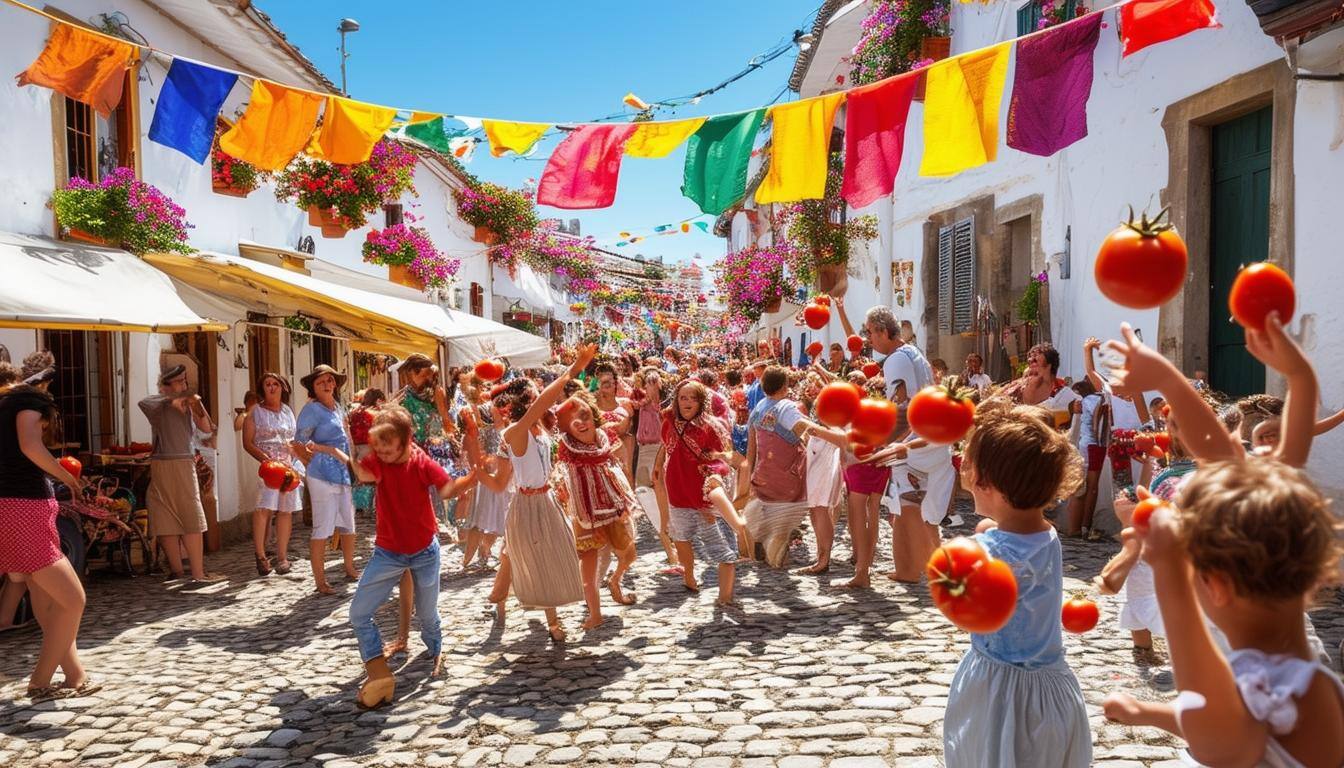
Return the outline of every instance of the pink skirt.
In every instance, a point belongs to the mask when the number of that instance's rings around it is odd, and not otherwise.
[[[35,573],[59,561],[63,556],[55,523],[58,505],[54,498],[41,499],[0,498],[0,572],[15,573]]]
[[[855,463],[844,469],[844,478],[850,493],[866,494],[885,493],[891,474],[891,468],[862,463]]]

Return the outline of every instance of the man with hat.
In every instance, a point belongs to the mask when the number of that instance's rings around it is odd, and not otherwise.
[[[203,540],[206,524],[195,467],[193,422],[202,432],[213,433],[214,426],[198,394],[190,393],[185,366],[175,365],[162,372],[158,381],[160,394],[144,398],[138,405],[150,423],[152,431],[151,479],[147,497],[150,526],[166,556],[173,580],[183,578],[180,539],[184,542],[192,581],[209,583],[224,580],[222,575],[206,573],[204,569]]]

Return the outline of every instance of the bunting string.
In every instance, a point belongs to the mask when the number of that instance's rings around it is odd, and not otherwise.
[[[282,168],[301,152],[342,165],[366,161],[374,144],[388,132],[466,161],[477,139],[468,134],[483,132],[494,156],[530,156],[542,139],[558,131],[568,135],[548,158],[538,202],[560,208],[591,209],[613,204],[622,157],[663,158],[684,143],[687,147],[682,192],[706,214],[719,215],[744,198],[748,165],[762,124],[772,122],[769,165],[755,198],[760,202],[785,202],[822,197],[830,132],[840,106],[846,102],[846,152],[844,196],[854,206],[890,193],[903,151],[903,139],[888,134],[905,130],[914,77],[925,77],[924,136],[940,137],[925,144],[920,173],[927,176],[951,175],[995,160],[1000,140],[998,120],[1011,52],[1017,51],[1007,129],[1007,146],[1032,154],[1050,155],[1086,136],[1086,108],[1102,14],[1115,10],[1123,57],[1198,30],[1220,27],[1212,0],[1124,0],[1061,24],[938,61],[926,68],[860,87],[786,103],[703,117],[621,123],[523,122],[381,106],[269,80],[250,73],[204,63],[66,21],[18,0],[1,2],[48,19],[55,25],[41,53],[16,81],[46,87],[104,112],[120,100],[121,75],[143,51],[170,59],[169,76],[157,103],[149,138],[204,163],[205,136],[229,92],[242,77],[250,81],[251,97],[240,119],[221,139],[222,149],[267,171]],[[644,236],[629,235],[616,248],[639,242]]]

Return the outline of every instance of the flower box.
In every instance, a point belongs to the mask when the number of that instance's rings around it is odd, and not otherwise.
[[[69,239],[121,248],[136,254],[155,252],[191,253],[192,249],[187,243],[190,225],[185,219],[185,211],[155,187],[138,179],[131,168],[119,167],[106,172],[97,184],[79,177],[71,178],[66,188],[53,191],[51,205],[59,225]]]
[[[777,296],[763,305],[762,311],[765,315],[779,311],[782,305],[782,297]]]
[[[950,37],[944,36],[933,36],[923,38],[920,47],[920,59],[934,62],[948,58],[950,54]],[[920,77],[915,88],[913,99],[922,102],[925,100],[926,88],[927,70]]]
[[[107,239],[82,230],[77,228],[67,228],[65,235],[65,239],[100,246],[111,247],[114,245]]]
[[[239,198],[244,198],[248,196],[252,190],[242,188],[226,186],[217,184],[212,184],[212,191],[217,194]]]
[[[425,285],[423,281],[411,271],[408,265],[389,265],[389,280],[394,283],[420,291],[424,291]]]
[[[349,230],[340,223],[339,217],[335,210],[330,208],[324,209],[311,204],[308,208],[308,219],[311,226],[320,228],[323,237],[335,239],[343,238]]]
[[[475,241],[488,245],[495,245],[498,241],[498,235],[492,230],[483,226],[476,226],[473,237]]]
[[[835,296],[843,296],[847,288],[847,262],[837,264],[821,264],[817,266],[817,280],[819,292]]]

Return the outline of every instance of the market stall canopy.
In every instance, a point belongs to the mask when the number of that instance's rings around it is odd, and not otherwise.
[[[458,365],[470,364],[485,357],[503,357],[514,366],[531,366],[543,364],[552,356],[548,341],[542,337],[481,317],[432,304],[420,292],[377,277],[316,259],[307,264],[313,276],[328,281],[428,306],[439,316],[438,323],[447,323],[441,335],[448,347],[449,363]]]
[[[0,280],[0,327],[165,333],[193,331],[224,330],[229,325],[201,317],[182,301],[169,277],[126,251],[12,233],[0,233],[0,261],[5,279]]]
[[[448,328],[446,316],[436,307],[374,293],[326,281],[279,267],[235,256],[205,252],[192,255],[160,253],[146,255],[145,260],[175,278],[215,295],[235,300],[254,310],[261,310],[272,316],[302,314],[345,330],[351,337],[351,347],[360,350],[405,355],[411,352],[435,353],[439,339]]]
[[[519,263],[512,278],[504,268],[497,265],[492,266],[494,289],[496,296],[524,301],[535,311],[547,314],[553,313],[563,302],[563,298],[551,287],[548,276],[538,273],[528,264]]]

